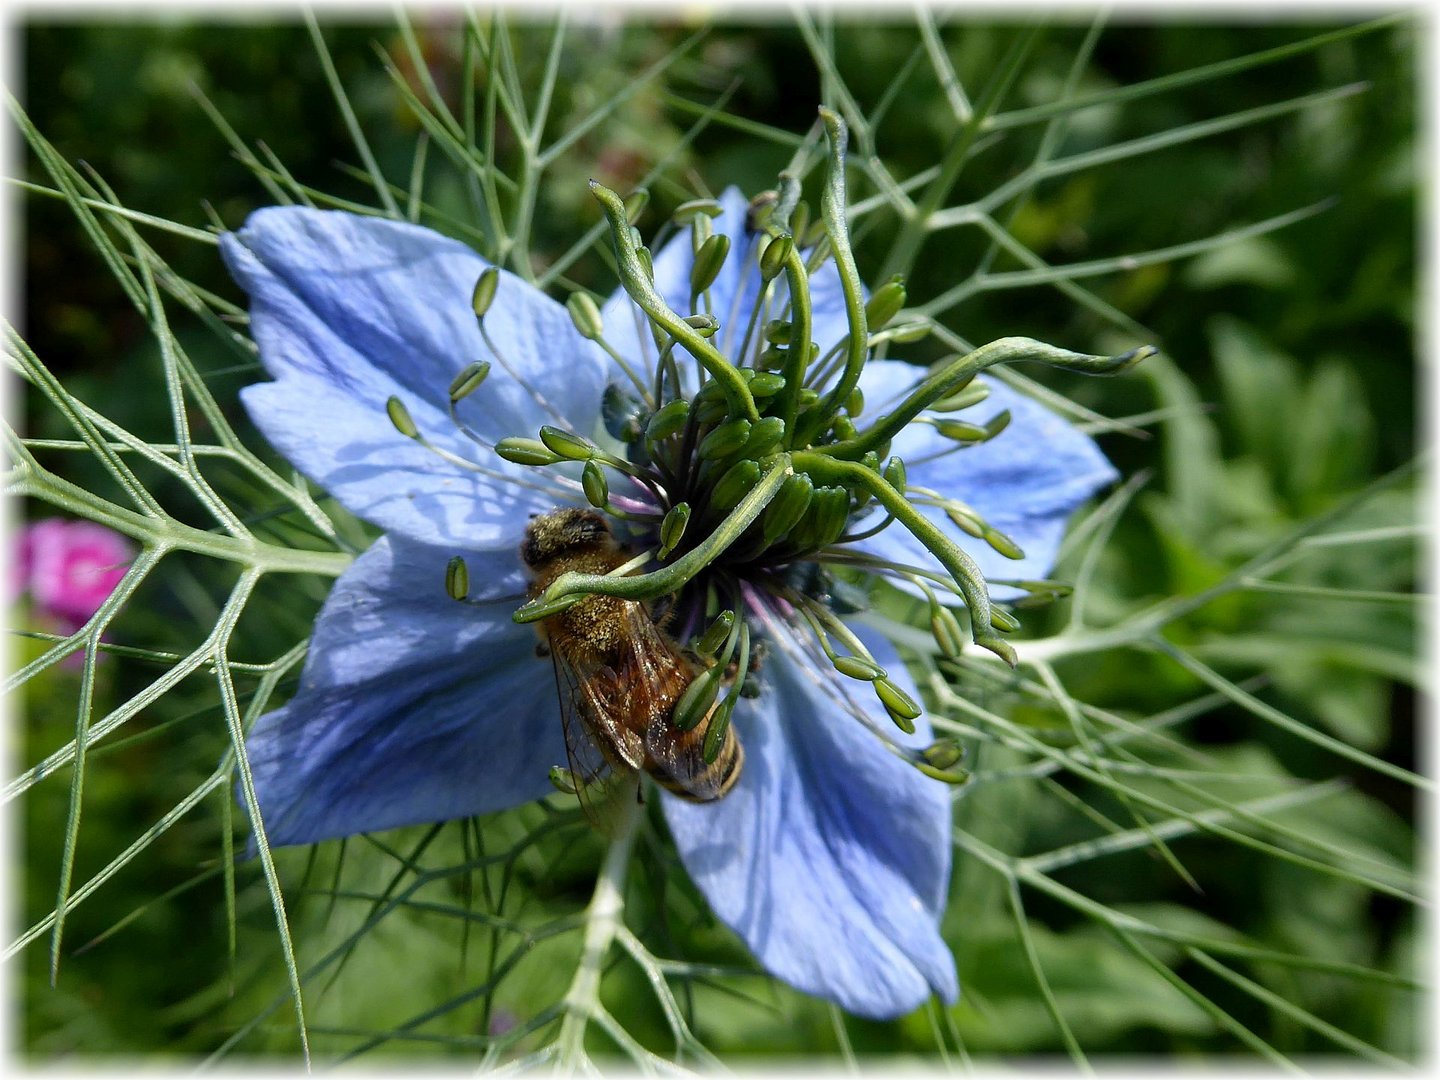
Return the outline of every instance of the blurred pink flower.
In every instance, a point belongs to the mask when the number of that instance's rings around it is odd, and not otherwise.
[[[21,532],[18,571],[20,589],[28,590],[38,612],[58,620],[67,633],[73,632],[88,620],[118,585],[135,553],[133,545],[125,538],[109,528],[90,522],[48,518],[26,525]]]

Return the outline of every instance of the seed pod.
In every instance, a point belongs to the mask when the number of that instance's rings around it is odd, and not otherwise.
[[[730,238],[724,234],[714,234],[704,241],[695,256],[690,275],[691,294],[700,294],[711,287],[722,268],[730,250]]]
[[[505,460],[516,464],[532,466],[544,466],[554,464],[563,459],[539,441],[525,438],[508,437],[499,441],[495,447],[495,452]]]
[[[718,510],[729,510],[738,504],[759,481],[761,473],[759,463],[751,459],[743,459],[733,465],[722,475],[713,488],[710,501],[712,506]]]
[[[450,402],[456,403],[468,396],[482,385],[492,368],[489,361],[478,361],[468,365],[453,379],[448,391]]]
[[[901,276],[896,275],[874,292],[866,306],[866,324],[869,330],[874,331],[882,328],[894,318],[904,306],[907,298],[907,292]]]
[[[499,270],[492,266],[483,271],[479,277],[472,293],[472,309],[477,318],[483,319],[490,307],[495,297],[499,282]]]
[[[679,544],[684,534],[691,516],[691,509],[689,503],[681,502],[672,507],[666,514],[661,523],[660,530],[661,545],[658,554],[663,560]]]
[[[652,414],[645,428],[645,439],[657,442],[677,433],[685,426],[690,410],[690,403],[683,399],[675,399]]]
[[[598,461],[592,459],[587,461],[582,472],[582,488],[587,499],[592,506],[602,510],[608,503],[608,482],[603,469]]]
[[[445,583],[446,592],[453,600],[463,601],[468,597],[469,588],[468,567],[464,558],[460,556],[454,556],[448,561],[446,570]]]
[[[418,430],[407,408],[397,396],[390,396],[386,402],[386,408],[387,414],[392,424],[399,433],[408,438],[414,439],[418,438]]]
[[[594,456],[598,449],[594,444],[578,436],[546,424],[540,428],[540,438],[543,444],[559,457],[570,460],[585,461]]]
[[[603,320],[600,310],[591,297],[586,292],[575,292],[566,300],[566,306],[577,332],[588,340],[597,340],[603,335]]]
[[[744,447],[750,435],[751,423],[742,417],[721,424],[714,428],[700,443],[697,449],[697,456],[703,460],[715,460],[728,456]]]

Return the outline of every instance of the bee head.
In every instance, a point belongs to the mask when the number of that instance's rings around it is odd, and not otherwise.
[[[593,509],[564,509],[534,517],[529,523],[520,550],[522,560],[533,569],[559,556],[613,546],[615,541],[609,526],[603,515]]]

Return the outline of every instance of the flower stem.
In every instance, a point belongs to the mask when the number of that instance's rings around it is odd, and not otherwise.
[[[618,931],[623,927],[625,881],[640,818],[641,805],[638,799],[622,798],[614,834],[597,878],[591,900],[584,913],[585,927],[580,960],[563,1002],[565,1012],[557,1042],[560,1061],[583,1061],[585,1029],[598,1008],[600,982],[605,960]]]

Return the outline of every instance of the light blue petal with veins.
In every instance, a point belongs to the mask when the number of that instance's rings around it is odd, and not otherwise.
[[[261,362],[276,381],[249,387],[241,395],[256,424],[278,450],[346,506],[373,523],[423,542],[512,548],[519,543],[527,513],[546,510],[562,500],[549,490],[535,491],[537,471],[505,462],[462,437],[447,414],[449,383],[471,361],[491,360],[492,374],[460,407],[461,418],[490,443],[508,435],[534,436],[542,424],[554,424],[590,434],[596,422],[605,369],[592,343],[580,339],[563,307],[520,279],[504,271],[485,324],[504,361],[483,342],[471,308],[471,292],[488,263],[466,246],[422,227],[341,212],[284,206],[257,211],[238,232],[221,236],[221,251],[233,275],[251,296],[251,333],[259,346]],[[423,434],[438,446],[486,466],[488,474],[471,473],[421,448],[394,430],[384,410],[392,394],[404,402]]]
[[[454,602],[444,589],[446,563],[452,552],[384,536],[340,576],[318,619],[297,694],[284,706],[259,718],[245,742],[269,843],[294,844],[490,812],[531,801],[552,792],[547,770],[566,759],[551,661],[535,656],[536,632],[510,619],[527,585],[516,552],[467,554],[475,599],[492,601],[482,605]]]
[[[855,1015],[891,1018],[918,1008],[933,992],[952,1003],[959,994],[954,961],[937,928],[948,888],[952,788],[926,777],[888,751],[846,708],[838,693],[844,688],[875,725],[901,743],[923,747],[932,737],[923,716],[911,738],[897,731],[869,688],[798,659],[793,640],[773,649],[763,672],[765,692],[737,708],[734,723],[746,752],[738,785],[718,803],[692,804],[666,794],[663,807],[683,863],[719,918],[737,932],[766,970],[804,991],[834,1001]],[[897,683],[913,694],[915,689],[894,649],[875,634],[861,636]]]

